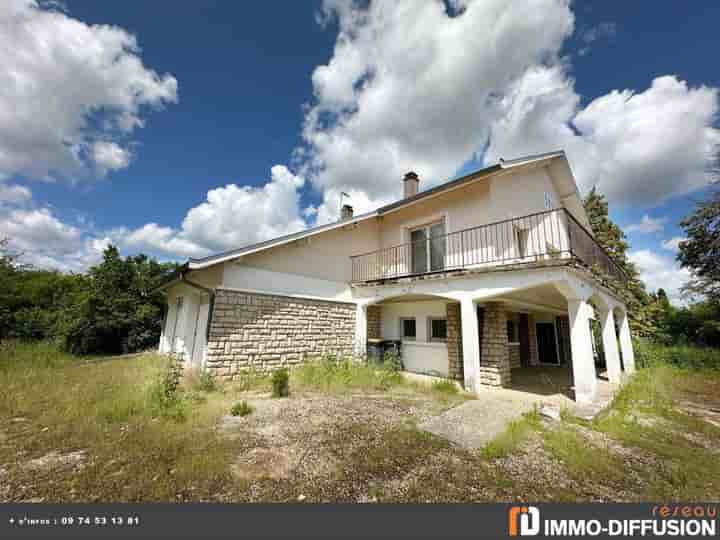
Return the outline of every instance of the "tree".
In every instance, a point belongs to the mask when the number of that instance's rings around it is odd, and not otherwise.
[[[709,198],[698,203],[694,211],[680,223],[684,230],[687,239],[679,243],[679,250],[678,259],[682,266],[690,270],[693,276],[691,280],[685,287],[685,291],[706,297],[711,302],[720,303],[720,190],[716,190]]]
[[[102,262],[88,271],[86,288],[75,295],[62,323],[60,332],[64,348],[75,354],[102,353],[125,353],[144,349],[156,345],[160,333],[164,301],[160,294],[151,292],[154,287],[159,284],[166,275],[175,269],[176,264],[161,264],[142,255],[122,259],[115,245],[105,248]]]
[[[651,299],[647,292],[644,283],[640,280],[638,271],[634,264],[628,260],[627,253],[629,246],[624,233],[609,217],[608,204],[606,198],[593,187],[583,201],[589,219],[593,234],[598,242],[608,253],[613,260],[618,264],[628,277],[627,284],[616,284],[615,288],[626,304],[631,327],[634,334],[646,337],[653,337],[657,336],[658,307]]]

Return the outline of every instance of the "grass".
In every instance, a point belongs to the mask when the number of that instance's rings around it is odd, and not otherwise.
[[[244,400],[234,404],[229,412],[233,416],[240,416],[242,417],[250,415],[254,410],[254,408]]]
[[[320,480],[296,475],[284,483],[268,477],[252,486],[232,476],[232,466],[239,455],[265,448],[268,442],[248,431],[236,439],[219,436],[217,423],[236,406],[239,414],[253,409],[245,399],[271,394],[270,375],[251,371],[229,384],[191,373],[180,378],[165,358],[154,354],[114,359],[81,359],[59,352],[50,344],[5,343],[0,348],[0,470],[4,470],[0,499],[62,501],[218,501],[259,500],[295,500],[299,492],[314,500],[332,500],[433,501],[504,500],[522,498],[577,500],[616,495],[631,500],[717,500],[720,496],[720,428],[682,409],[684,401],[720,408],[720,375],[709,360],[711,353],[703,352],[703,361],[687,360],[696,353],[691,350],[638,349],[644,365],[616,396],[609,410],[589,423],[564,412],[561,422],[544,423],[536,409],[508,425],[507,429],[480,451],[465,451],[416,428],[414,417],[391,412],[393,407],[411,411],[418,402],[434,414],[467,398],[454,383],[442,381],[427,385],[409,382],[389,366],[323,359],[289,371],[290,396],[283,406],[299,407],[304,396],[331,396],[336,404],[350,394],[373,396],[375,407],[387,407],[394,420],[378,422],[354,415],[313,442],[312,448],[329,448],[338,469],[332,476]],[[84,451],[83,467],[62,466],[28,472],[26,463],[54,452],[62,455]],[[538,469],[553,473],[536,477]],[[528,477],[527,464],[537,467]]]
[[[290,387],[298,386],[303,389],[309,389],[335,393],[356,390],[386,390],[404,384],[404,380],[399,372],[387,366],[370,364],[347,359],[327,358],[304,364],[292,371]]]
[[[483,455],[488,459],[492,459],[504,457],[512,453],[533,433],[541,430],[541,422],[540,415],[536,409],[527,413],[521,418],[511,422],[503,432],[485,446],[482,450]]]

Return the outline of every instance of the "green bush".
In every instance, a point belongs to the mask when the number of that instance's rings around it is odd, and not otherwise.
[[[184,420],[187,415],[187,406],[188,402],[182,392],[180,387],[180,383],[182,375],[182,364],[178,359],[172,358],[166,368],[160,372],[157,378],[151,385],[149,389],[149,395],[150,407],[154,416],[159,416],[172,418],[178,420]]]
[[[277,398],[284,397],[288,397],[289,393],[289,373],[286,368],[282,368],[273,372],[271,380],[272,388],[272,395]]]
[[[685,345],[667,346],[646,341],[638,340],[634,345],[636,363],[640,367],[651,367],[663,365],[668,365],[690,369],[705,369],[720,370],[720,350],[708,347],[697,347]]]
[[[195,384],[196,389],[205,392],[212,392],[217,390],[217,383],[215,379],[209,372],[205,371],[199,375],[196,385]]]
[[[240,416],[242,417],[250,415],[255,409],[244,400],[234,404],[232,407],[230,412],[232,416]]]

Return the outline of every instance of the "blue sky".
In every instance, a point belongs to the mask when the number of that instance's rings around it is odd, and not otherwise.
[[[717,117],[719,77],[713,57],[718,48],[719,3],[637,2],[567,2],[551,0],[455,2],[462,9],[446,11],[442,3],[371,3],[370,7],[340,2],[243,3],[224,1],[168,2],[104,2],[72,0],[49,6],[28,0],[11,0],[0,8],[0,93],[0,228],[34,264],[79,271],[96,261],[103,246],[113,241],[126,253],[147,252],[163,259],[182,259],[252,242],[335,218],[338,193],[348,191],[358,211],[398,198],[402,171],[419,170],[424,188],[495,160],[564,147],[583,191],[595,184],[610,197],[612,217],[628,231],[634,257],[651,289],[665,285],[674,295],[688,275],[677,268],[670,240],[682,236],[677,223],[704,194],[714,145],[720,142]]]

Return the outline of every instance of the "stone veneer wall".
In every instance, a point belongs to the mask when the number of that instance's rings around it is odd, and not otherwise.
[[[481,346],[482,350],[481,356],[482,360],[480,367],[480,384],[495,386],[509,386],[511,378],[507,334],[507,314],[502,304],[496,303],[487,303],[484,309],[483,334]]]
[[[240,371],[250,369],[268,371],[284,366],[290,366],[325,354],[352,355],[354,347],[356,308],[355,304],[233,291],[219,289],[216,294],[207,348],[206,367],[213,376],[233,379]]]
[[[381,338],[381,306],[377,305],[369,305],[367,308],[367,339],[377,339]]]
[[[521,367],[520,343],[514,343],[512,344],[508,344],[508,352],[510,368],[512,369],[516,369]]]
[[[464,381],[462,342],[461,320],[460,303],[450,302],[446,304],[447,332],[447,345],[449,369],[449,378],[461,381]]]
[[[529,313],[528,318],[529,348],[530,354],[529,362],[531,366],[535,366],[539,365],[539,360],[537,342],[535,317]]]

